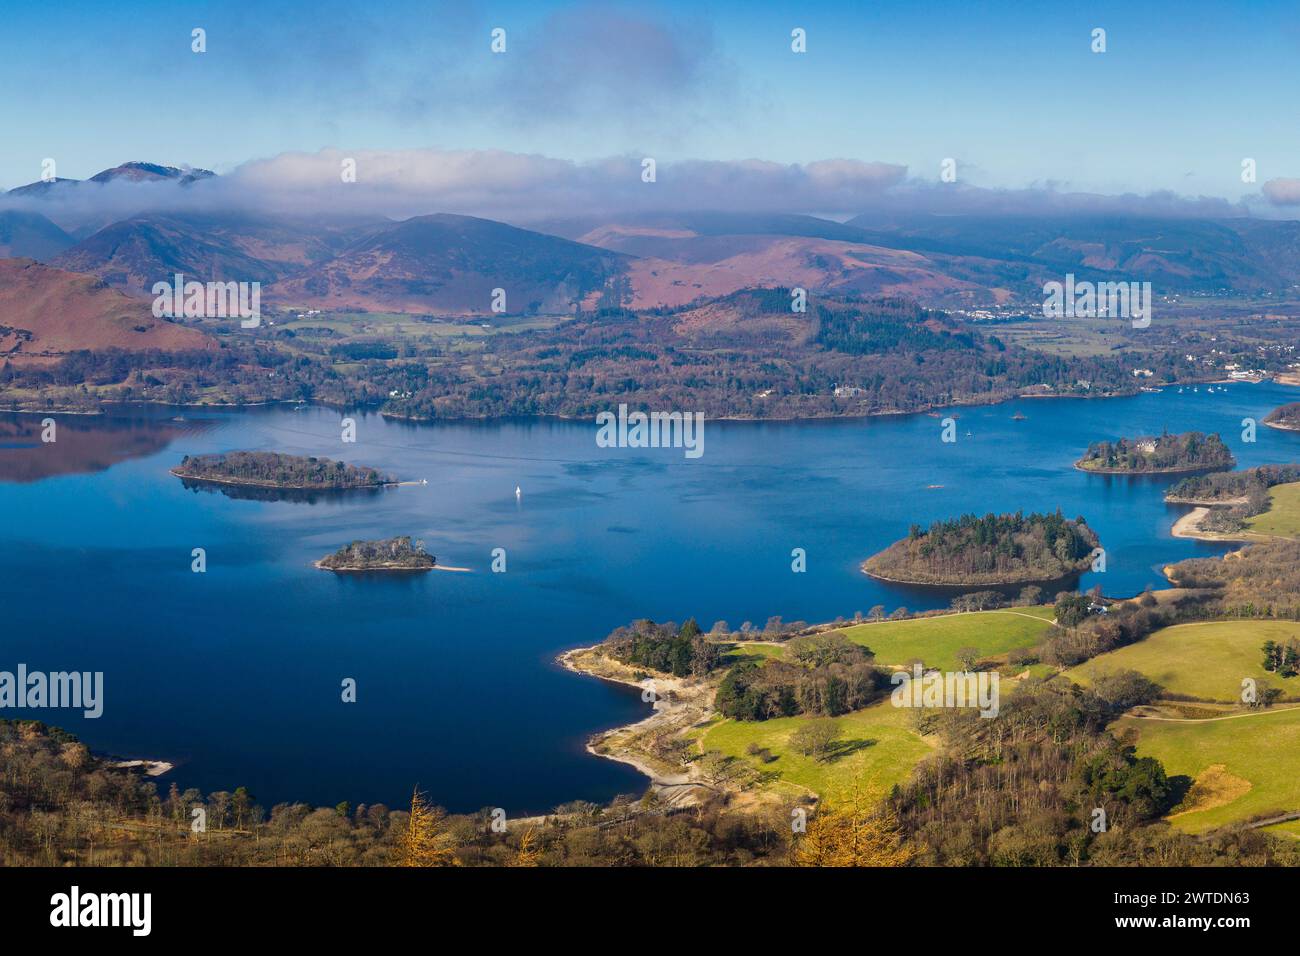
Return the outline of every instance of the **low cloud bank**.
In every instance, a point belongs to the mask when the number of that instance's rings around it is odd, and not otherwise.
[[[835,158],[798,165],[759,160],[654,162],[652,175],[646,157],[623,156],[588,162],[501,151],[443,150],[348,151],[332,149],[313,153],[290,153],[246,162],[227,175],[179,187],[175,182],[60,184],[43,196],[0,196],[0,207],[38,211],[67,228],[88,228],[147,212],[241,212],[277,215],[406,217],[441,212],[473,215],[522,224],[550,219],[703,211],[766,213],[808,213],[844,218],[860,214],[1087,215],[1091,214],[1221,218],[1254,214],[1285,215],[1280,207],[1300,205],[1300,180],[1271,180],[1253,202],[1233,203],[1221,198],[1180,196],[1170,192],[1111,196],[1068,192],[1049,186],[1004,191],[908,178],[905,165]]]

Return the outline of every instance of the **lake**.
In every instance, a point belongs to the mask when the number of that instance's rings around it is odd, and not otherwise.
[[[416,784],[453,813],[500,806],[513,815],[544,811],[570,799],[601,801],[645,788],[639,773],[584,752],[589,734],[647,714],[638,692],[566,672],[553,662],[562,649],[592,643],[634,618],[764,623],[770,616],[815,622],[871,609],[946,607],[950,594],[881,584],[858,572],[859,562],[921,523],[966,512],[1053,510],[1086,517],[1107,550],[1107,571],[1081,580],[1120,597],[1163,582],[1163,564],[1225,548],[1169,536],[1180,509],[1164,505],[1162,491],[1176,479],[1125,479],[1083,474],[1070,467],[1092,440],[1173,430],[1219,431],[1244,466],[1300,460],[1300,435],[1259,427],[1257,443],[1242,443],[1241,424],[1295,398],[1294,388],[1245,383],[1108,400],[1032,400],[958,410],[958,442],[943,444],[940,419],[926,415],[817,423],[706,423],[703,457],[687,460],[680,449],[598,449],[595,422],[520,421],[415,425],[356,412],[357,443],[342,443],[339,412],[323,408],[131,409],[100,418],[58,416],[58,441],[39,443],[39,416],[0,415],[0,596],[5,611],[0,669],[104,671],[104,714],[93,721],[74,711],[4,711],[68,728],[100,752],[173,761],[177,769],[159,781],[209,791],[246,786],[265,807],[284,801],[406,804]],[[167,471],[184,455],[238,449],[319,455],[377,467],[426,484],[308,501],[239,500],[209,490],[188,490]],[[352,540],[401,534],[419,537],[442,564],[469,567],[472,573],[353,577],[315,570],[311,562]],[[344,678],[357,680],[357,703],[339,699]],[[190,571],[194,548],[206,549],[207,572]],[[806,573],[790,570],[795,547],[806,550]],[[495,548],[506,550],[506,573],[490,571]]]

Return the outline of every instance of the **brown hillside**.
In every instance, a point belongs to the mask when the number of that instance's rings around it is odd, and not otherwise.
[[[96,278],[45,266],[28,259],[0,259],[0,355],[15,357],[46,355],[85,349],[106,348],[180,350],[216,347],[213,339],[201,332],[153,317],[149,300],[131,298],[109,287]]]
[[[744,288],[801,286],[809,290],[841,294],[902,295],[927,300],[946,295],[985,292],[976,284],[945,274],[934,262],[917,253],[825,239],[794,237],[747,236],[743,237],[713,237],[683,241],[675,259],[647,258],[632,260],[629,270],[633,307],[681,306],[702,298],[726,295]]]

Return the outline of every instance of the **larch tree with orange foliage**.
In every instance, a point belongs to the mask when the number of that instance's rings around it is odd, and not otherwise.
[[[455,855],[455,840],[448,828],[445,811],[429,804],[417,787],[413,792],[409,818],[405,829],[399,839],[397,847],[398,865],[406,867],[427,867],[460,865]]]
[[[535,830],[530,827],[521,837],[515,857],[511,864],[515,867],[539,867],[541,863],[541,852],[537,845]]]
[[[796,839],[790,856],[796,866],[822,867],[890,867],[905,866],[916,857],[915,850],[905,845],[895,819],[888,809],[875,806],[873,801],[855,789],[847,800],[823,804],[808,824],[806,831]]]

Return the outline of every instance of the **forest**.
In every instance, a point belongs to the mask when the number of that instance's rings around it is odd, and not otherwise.
[[[988,866],[1300,865],[1300,849],[1294,840],[1282,840],[1245,828],[1229,828],[1198,839],[1156,820],[1182,799],[1190,781],[1169,777],[1157,759],[1135,756],[1132,749],[1104,731],[1108,723],[1129,707],[1154,698],[1155,687],[1133,672],[1120,672],[1086,690],[1060,678],[1026,681],[1005,705],[997,721],[985,721],[959,708],[933,712],[926,717],[943,742],[938,756],[920,764],[911,779],[894,791],[887,803],[921,865]],[[1105,829],[1093,828],[1097,810],[1104,812]]]
[[[715,709],[725,716],[741,720],[763,720],[802,714],[829,717],[851,712],[867,706],[884,695],[889,685],[888,671],[874,666],[872,652],[835,632],[795,637],[788,642],[786,657],[761,660],[746,657],[733,665],[720,682],[715,698]]]
[[[1217,558],[1194,558],[1179,562],[1171,568],[1169,578],[1177,587],[1207,589],[1213,594],[1214,612],[1226,616],[1290,620],[1300,620],[1300,541],[1277,539],[1252,544],[1232,554],[1228,560]]]
[[[1165,497],[1167,502],[1193,504],[1211,504],[1230,503],[1236,499],[1261,500],[1267,505],[1267,490],[1275,485],[1296,482],[1300,482],[1300,465],[1295,464],[1264,465],[1237,471],[1218,472],[1184,478],[1170,488]]]
[[[621,401],[639,407],[692,408],[714,418],[792,419],[867,415],[1000,401],[1023,393],[1097,396],[1135,393],[1132,365],[1139,362],[1166,380],[1193,379],[1200,370],[1181,353],[1160,347],[1110,355],[1061,355],[1013,345],[907,300],[817,297],[803,314],[791,313],[789,289],[743,291],[705,304],[638,311],[607,307],[543,327],[468,337],[426,334],[338,341],[333,329],[267,327],[259,339],[219,333],[217,349],[181,352],[107,350],[72,352],[49,364],[0,363],[0,408],[94,408],[101,402],[243,403],[285,401],[378,409],[391,416],[421,420],[544,415],[584,418]],[[696,323],[697,309],[709,312],[709,323]]]
[[[706,675],[721,663],[719,644],[710,641],[704,636],[695,620],[691,617],[679,629],[672,624],[660,624],[644,619],[614,630],[604,641],[605,651],[611,657],[623,663],[642,667],[680,677]]]

